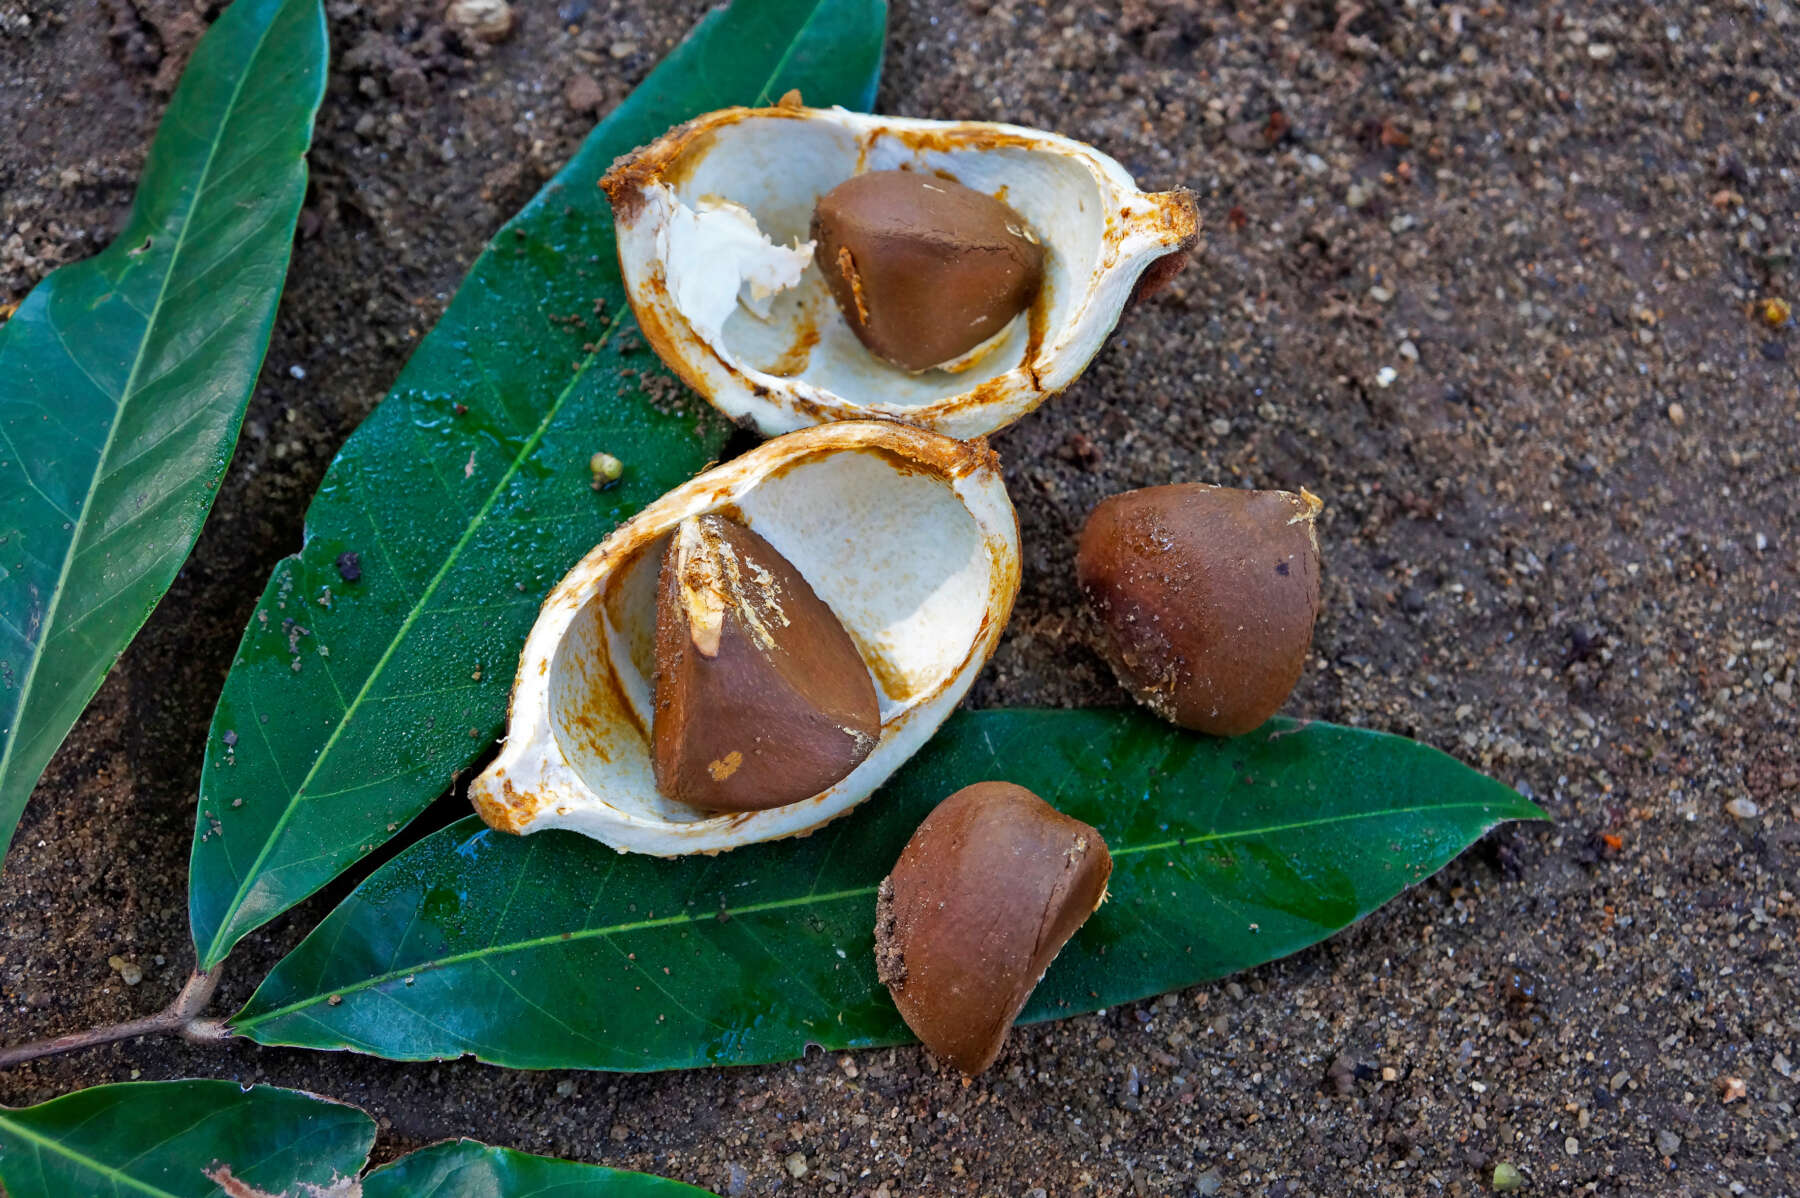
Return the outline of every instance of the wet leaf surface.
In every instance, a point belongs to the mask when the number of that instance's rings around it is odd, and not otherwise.
[[[194,1080],[94,1086],[24,1110],[0,1108],[0,1189],[13,1198],[57,1198],[109,1194],[172,1198],[327,1193],[335,1183],[358,1176],[365,1163],[376,1132],[374,1120],[357,1108],[294,1091],[265,1086],[245,1088],[228,1081]]]
[[[793,1059],[813,1043],[831,1049],[897,1043],[909,1038],[873,968],[874,892],[924,814],[956,788],[989,778],[1017,782],[1102,831],[1116,862],[1108,900],[1056,960],[1026,1009],[1026,1021],[1078,1014],[1213,979],[1289,954],[1333,934],[1440,868],[1498,822],[1543,815],[1511,790],[1435,750],[1402,738],[1315,722],[1280,721],[1230,742],[1186,734],[1134,710],[961,712],[887,787],[854,814],[805,839],[758,845],[710,858],[662,859],[624,855],[570,833],[517,838],[492,832],[472,817],[429,836],[375,873],[275,969],[232,1023],[236,1032],[264,1043],[359,1051],[403,1060],[471,1055],[501,1065],[642,1070]]]
[[[724,444],[725,426],[663,374],[633,327],[618,274],[610,212],[596,182],[613,159],[694,114],[734,103],[767,102],[796,87],[813,103],[867,104],[880,69],[886,6],[878,0],[743,0],[708,16],[589,138],[568,165],[495,237],[388,396],[343,447],[308,511],[306,547],[277,566],[245,633],[210,729],[190,873],[190,918],[201,966],[214,966],[244,934],[314,892],[411,821],[490,745],[503,720],[512,670],[543,595],[578,558],[639,508],[699,470]],[[596,492],[587,465],[598,450],[624,462],[620,481]]]
[[[266,350],[306,186],[305,154],[326,78],[326,30],[319,0],[237,0],[200,40],[158,130],[125,228],[104,253],[50,273],[0,328],[0,856],[40,774],[110,668],[173,580],[199,533],[229,459]]]

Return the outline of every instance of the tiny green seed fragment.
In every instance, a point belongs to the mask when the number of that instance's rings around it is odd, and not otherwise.
[[[617,481],[622,475],[624,468],[623,463],[611,454],[601,451],[593,454],[589,462],[589,468],[592,475],[594,489],[599,490],[609,483]]]

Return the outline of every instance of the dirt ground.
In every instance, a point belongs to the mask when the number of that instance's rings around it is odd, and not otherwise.
[[[896,2],[880,108],[913,115],[997,118],[1054,128],[1101,146],[1150,187],[1193,187],[1207,225],[1195,263],[1170,291],[1130,315],[1078,386],[998,437],[1028,554],[1017,619],[973,701],[1054,704],[1118,701],[1075,602],[1072,535],[1092,502],[1129,486],[1186,478],[1312,489],[1326,498],[1326,602],[1313,666],[1289,710],[1425,738],[1536,796],[1557,823],[1498,832],[1431,881],[1326,945],[1221,984],[1018,1033],[993,1073],[966,1087],[911,1048],[762,1068],[640,1076],[520,1072],[155,1040],[116,1045],[0,1074],[0,1101],[25,1104],[104,1080],[210,1075],[299,1086],[362,1104],[381,1119],[383,1157],[452,1134],[674,1176],[729,1195],[1296,1195],[1485,1193],[1497,1162],[1516,1164],[1530,1193],[1800,1195],[1799,778],[1794,687],[1800,659],[1800,332],[1764,321],[1757,300],[1800,297],[1793,255],[1800,212],[1800,16],[1791,0],[1696,3],[1128,2],[1124,5]],[[379,398],[486,239],[705,8],[705,0],[531,0],[503,45],[464,44],[427,1],[328,2],[335,60],[292,277],[235,461],[193,559],[47,772],[0,877],[0,1039],[20,1040],[152,1012],[189,970],[185,870],[204,732],[231,654],[270,566],[298,545],[303,507],[337,447]],[[207,16],[183,0],[0,0],[0,303],[105,242],[122,218],[169,85]],[[336,891],[248,939],[232,961],[218,1008],[227,1011],[327,908]],[[111,957],[143,968],[128,987]]]

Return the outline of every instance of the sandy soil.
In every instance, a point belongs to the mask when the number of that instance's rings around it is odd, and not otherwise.
[[[1120,698],[1087,642],[1072,583],[1072,532],[1102,494],[1173,477],[1310,488],[1328,498],[1326,611],[1295,711],[1426,738],[1537,796],[1557,824],[1498,833],[1436,878],[1329,944],[1232,981],[1019,1034],[992,1075],[966,1087],[911,1049],[756,1069],[647,1076],[540,1074],[159,1041],[108,1047],[0,1075],[0,1101],[29,1103],[96,1081],[209,1074],[298,1085],[364,1104],[383,1121],[382,1155],[452,1134],[675,1175],[730,1195],[1293,1195],[1483,1193],[1497,1161],[1522,1169],[1531,1193],[1800,1194],[1800,1008],[1795,980],[1800,798],[1794,687],[1800,649],[1800,333],[1761,322],[1753,301],[1800,292],[1793,259],[1800,209],[1799,18],[1792,0],[1522,4],[1132,2],[1110,5],[900,2],[879,104],[901,114],[1000,118],[1061,129],[1116,154],[1146,185],[1194,187],[1208,226],[1195,269],[1127,322],[1076,388],[997,438],[1021,515],[1028,563],[1017,619],[975,701],[1079,704]],[[233,647],[271,564],[297,545],[303,506],[337,447],[377,400],[487,237],[691,23],[704,4],[579,0],[525,4],[513,39],[489,51],[448,36],[429,2],[329,0],[335,65],[289,290],[234,464],[193,560],[44,777],[0,879],[0,1027],[9,1041],[142,1014],[163,1004],[189,968],[184,872],[204,731]],[[56,263],[91,253],[117,228],[176,68],[203,24],[184,0],[0,1],[0,301],[15,300]],[[221,999],[238,1000],[336,897],[328,894],[244,944]],[[107,962],[117,955],[145,970],[133,988]]]

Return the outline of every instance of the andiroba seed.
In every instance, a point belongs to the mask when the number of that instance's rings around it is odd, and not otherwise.
[[[912,372],[955,361],[1000,331],[1032,304],[1043,283],[1045,251],[1022,217],[1004,202],[941,176],[887,169],[854,176],[819,198],[810,231],[816,245],[815,258],[840,309],[862,343],[877,356]]]
[[[669,539],[658,582],[652,745],[653,773],[658,790],[668,798],[706,810],[751,811],[787,805],[823,792],[850,774],[878,742],[880,718],[872,677],[845,627],[800,574],[768,541],[743,525],[717,514],[685,518]]]
[[[934,1054],[971,1076],[993,1063],[1014,1020],[1057,953],[1104,898],[1112,860],[1103,839],[1093,827],[1055,810],[1032,792],[1004,781],[973,784],[947,797],[922,821],[877,893],[876,967],[906,1023]]]
[[[1103,649],[1123,684],[1153,712],[1183,727],[1221,736],[1243,735],[1264,723],[1287,699],[1303,671],[1319,606],[1319,553],[1314,522],[1323,504],[1308,492],[1252,491],[1197,484],[1175,484],[1126,492],[1104,500],[1091,512],[1081,534],[1077,556],[1077,578],[1101,625]]]

